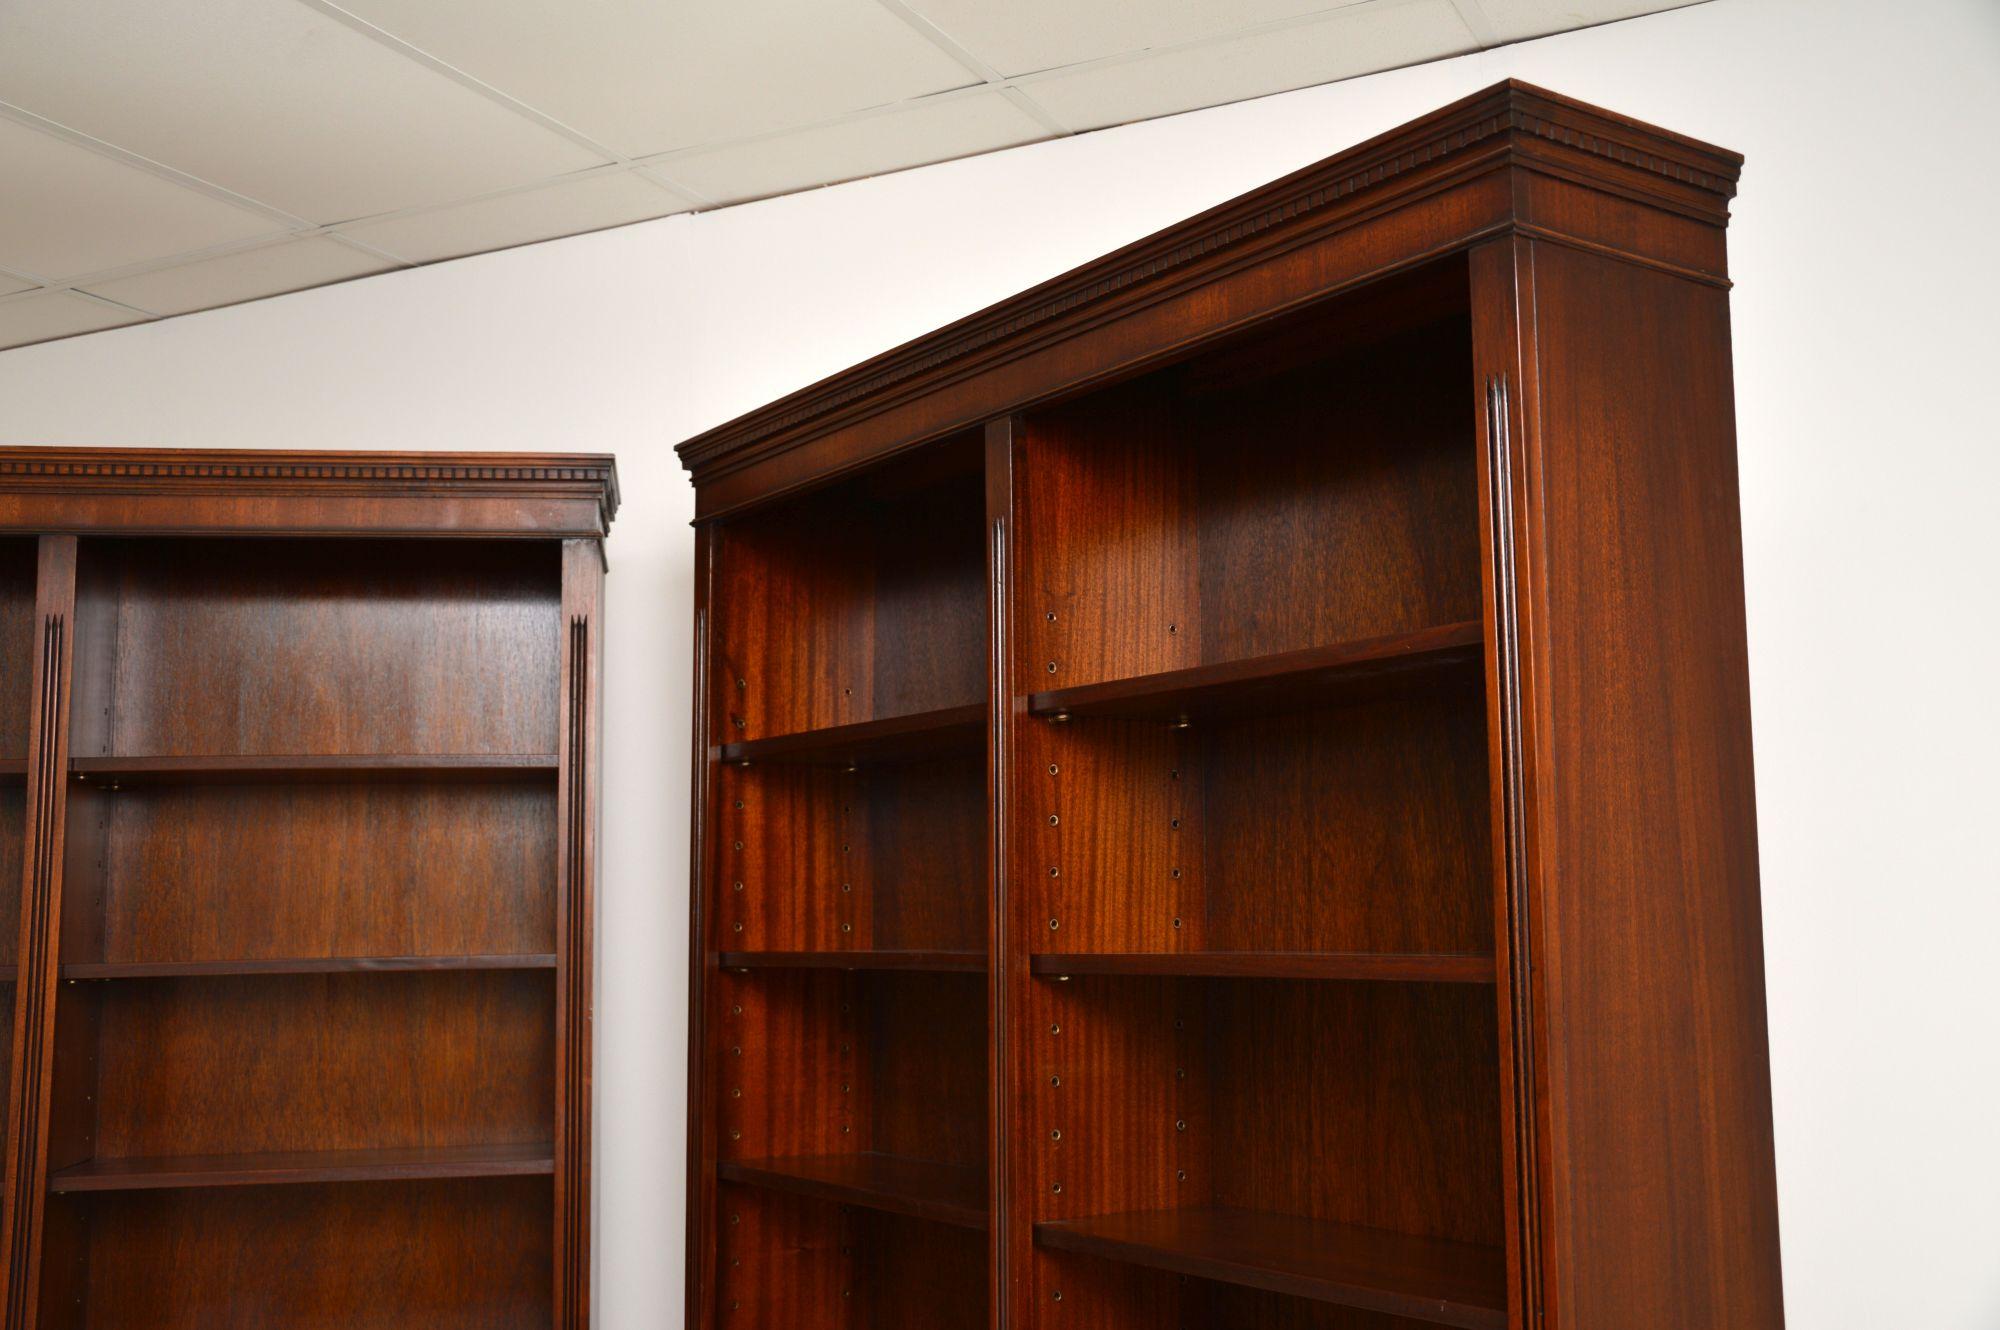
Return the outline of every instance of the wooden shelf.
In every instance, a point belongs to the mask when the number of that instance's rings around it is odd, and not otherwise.
[[[974,704],[726,744],[718,752],[724,762],[771,761],[818,765],[842,765],[909,760],[954,752],[975,751],[984,744],[987,727],[987,707],[983,704]]]
[[[271,1153],[258,1154],[96,1159],[51,1173],[48,1186],[52,1192],[68,1193],[381,1181],[552,1175],[554,1166],[552,1145],[541,1144]]]
[[[503,782],[553,780],[560,768],[555,754],[420,754],[416,755],[228,755],[73,757],[70,766],[75,779],[88,784],[105,786],[216,783]]]
[[[25,781],[28,763],[25,758],[0,758],[0,785]]]
[[[952,1165],[881,1154],[863,1154],[719,1162],[716,1171],[723,1181],[783,1191],[969,1228],[984,1229],[989,1225],[985,1168]]]
[[[1131,1213],[1035,1225],[1035,1238],[1041,1246],[1468,1330],[1507,1330],[1504,1252],[1499,1249],[1282,1215],[1226,1209]]]
[[[61,977],[70,980],[104,980],[230,976],[334,974],[374,972],[421,972],[516,970],[553,970],[556,966],[555,954],[534,954],[291,958],[184,961],[136,961],[64,963],[60,968]]]
[[[1439,673],[1476,671],[1481,658],[1482,626],[1475,620],[1381,637],[1034,693],[1027,706],[1031,714],[1163,719],[1168,720],[1332,704],[1343,699],[1374,696]]]
[[[1118,953],[1041,953],[1031,956],[1030,973],[1041,976],[1180,976],[1490,984],[1496,980],[1496,961],[1492,955],[1226,951]]]
[[[718,953],[717,966],[724,970],[803,969],[858,971],[983,972],[988,968],[986,952],[977,951],[870,950],[844,951],[763,951]]]

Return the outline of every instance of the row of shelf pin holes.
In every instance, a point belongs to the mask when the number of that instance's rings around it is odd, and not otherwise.
[[[1186,1116],[1176,1116],[1175,1125],[1176,1135],[1185,1135],[1190,1128]],[[1059,1068],[1048,1077],[1050,1089],[1062,1089],[1062,1074]],[[1169,817],[1169,829],[1176,832],[1182,828],[1182,819],[1178,814]],[[1051,828],[1060,827],[1060,813],[1051,811],[1046,821]],[[1061,1127],[1052,1127],[1050,1133],[1051,1144],[1060,1143],[1063,1135]],[[1046,770],[1051,780],[1060,774],[1060,763],[1050,762]],[[1061,865],[1051,864],[1047,871],[1050,879],[1061,879]],[[1051,1182],[1051,1195],[1063,1195],[1064,1185],[1060,1179]],[[1176,1066],[1175,1074],[1176,1081],[1185,1082],[1188,1075],[1186,1066]],[[1187,717],[1179,717],[1168,728],[1179,730],[1188,728]],[[1061,1037],[1063,1025],[1058,1021],[1050,1024],[1050,1037]],[[1187,1169],[1176,1167],[1175,1174],[1176,1183],[1186,1183]],[[1051,1301],[1062,1302],[1064,1296],[1060,1288],[1051,1290]],[[1175,880],[1183,878],[1179,866],[1170,866],[1171,877]],[[1176,767],[1169,770],[1169,780],[1178,782],[1181,771]],[[1185,1029],[1185,1020],[1177,1017],[1173,1024],[1177,1033]],[[1052,931],[1060,928],[1060,919],[1052,916],[1048,922]],[[1058,713],[1049,718],[1055,721],[1068,721],[1068,713]],[[1070,983],[1071,975],[1056,975],[1057,983]],[[1171,922],[1175,929],[1182,927],[1182,920],[1175,916]]]

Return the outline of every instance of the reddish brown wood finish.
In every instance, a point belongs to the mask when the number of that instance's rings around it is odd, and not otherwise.
[[[617,501],[609,458],[0,450],[0,529],[65,533],[0,545],[0,724],[0,816],[0,856],[18,900],[22,1000],[15,1004],[7,1137],[5,1330],[226,1325],[560,1327],[589,1325],[590,1049],[604,527]]]
[[[1738,157],[1517,83],[1503,83],[681,445],[699,492],[697,768],[688,1320],[707,1329],[973,1324],[1028,1330],[1406,1330],[1422,1324],[1543,1330],[1781,1328],[1722,238]],[[986,1170],[984,1250],[938,1212],[922,1179]]]

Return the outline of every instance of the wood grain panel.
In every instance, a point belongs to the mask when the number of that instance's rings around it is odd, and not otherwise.
[[[1743,598],[1726,299],[1720,290],[1559,247],[1533,246],[1535,471],[1546,565],[1532,594],[1564,631],[1538,641],[1549,730],[1545,780],[1553,868],[1541,887],[1547,916],[1553,1211],[1566,1324],[1588,1330],[1612,1324],[1669,1330],[1715,1325],[1774,1327],[1782,1325]]]
[[[840,1208],[810,1197],[724,1183],[716,1189],[717,1231],[715,1321],[734,1330],[865,1330],[853,1297],[856,1264],[851,1221]]]
[[[1138,383],[1025,418],[1017,446],[1015,660],[1021,690],[1066,687],[1190,666],[1200,661],[1197,529],[1190,519],[1196,499],[1195,459],[1183,444],[1174,379]]]
[[[1461,386],[1470,377],[1470,333],[1462,317],[1342,354],[1248,389],[1204,398],[1188,417],[1187,437],[1197,448],[1202,659],[1230,660],[1421,629],[1478,617],[1479,597],[1474,419],[1464,408]]]
[[[147,541],[94,544],[85,550],[86,577],[104,577],[116,602],[113,641],[83,641],[82,652],[115,652],[112,714],[104,751],[117,754],[555,753],[559,697],[558,566],[553,547],[532,542],[269,542],[252,559],[227,541]]]
[[[976,451],[955,440],[936,455],[879,469],[825,492],[811,494],[734,521],[721,530],[717,569],[716,672],[712,694],[725,741],[749,740],[980,702],[982,697],[985,608],[980,512],[983,504]]]
[[[1484,704],[1478,688],[1451,687],[1426,697],[1196,727],[1200,755],[1190,763],[1201,780],[1203,942],[1216,949],[1471,953],[1490,954],[1493,945]]]
[[[983,974],[906,974],[861,975],[859,1000],[866,1027],[871,1085],[861,1147],[896,1155],[967,1165],[983,1163],[989,1143],[986,988]]]
[[[378,1330],[539,1330],[549,1321],[551,1200],[549,1179],[541,1178],[343,1184],[334,1186],[137,1192],[60,1199],[75,1210],[84,1238],[77,1289],[82,1307],[69,1313],[79,1330]],[[45,1292],[44,1309],[58,1310]]]
[[[854,1293],[859,1306],[859,1322],[877,1330],[980,1330],[988,1325],[986,1300],[987,1262],[986,1241],[981,1233],[880,1213],[859,1213],[852,1218],[857,1264]]]
[[[19,942],[18,926],[23,876],[23,856],[26,812],[25,785],[0,779],[0,968],[8,982],[12,982]]]
[[[64,989],[66,1001],[98,1003],[100,1026],[96,1057],[96,1152],[109,1157],[517,1143],[549,1140],[553,1129],[554,1005],[546,971],[337,975],[136,981]]]
[[[1206,1084],[1195,1086],[1205,1099],[1205,1119],[1189,1122],[1198,1147],[1211,1153],[1212,1202],[1223,1207],[1267,1211],[1498,1247],[1503,1234],[1497,1064],[1492,995],[1479,987],[1450,985],[1369,985],[1284,981],[1201,982]]]
[[[0,761],[25,761],[27,755],[33,669],[37,554],[35,540],[0,537]],[[0,790],[7,777],[0,774]]]
[[[177,961],[301,957],[537,953],[554,951],[556,807],[553,785],[480,784],[467,786],[403,785],[158,786],[123,789],[105,799],[103,955],[86,957],[69,937],[64,960]]]

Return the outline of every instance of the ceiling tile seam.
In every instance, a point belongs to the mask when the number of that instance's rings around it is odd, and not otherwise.
[[[345,234],[347,230],[404,220],[570,184],[621,175],[631,175],[669,195],[688,195],[682,199],[697,208],[714,206],[708,198],[672,188],[645,172],[643,161],[629,161],[622,164],[608,163],[433,204],[419,205],[348,219],[320,228],[320,233],[333,234],[367,249],[366,243]],[[408,264],[412,261],[397,258],[398,262]],[[396,257],[383,250],[385,257]]]
[[[40,279],[45,289],[74,290],[111,281],[189,266],[193,264],[325,236],[330,232],[328,227],[314,227],[306,230],[234,240],[123,265],[55,278]]]
[[[0,101],[0,116],[83,149],[222,202],[253,212],[290,229],[306,229],[316,225],[309,220],[202,178],[112,144],[8,102]]]
[[[67,289],[66,293],[83,299],[89,302],[115,309],[121,312],[138,314],[149,320],[157,320],[165,316],[129,303],[101,296],[94,293],[73,288]]]
[[[1182,54],[1288,30],[1342,21],[1350,17],[1436,3],[1438,0],[1356,0],[1348,3],[1239,28],[1190,40],[1113,54],[1009,77],[1008,85],[1031,90],[1033,86],[1078,73],[1087,73],[1168,55]],[[1325,81],[1336,82],[1409,66],[1405,65],[1368,70],[1365,75],[1351,75]],[[1461,51],[1412,62],[1427,63],[1468,53]],[[1272,93],[1255,94],[1264,97],[1287,89],[1274,89]]]
[[[445,78],[585,150],[607,159],[607,164],[630,165],[631,157],[614,149],[527,102],[463,70],[329,0],[295,0],[302,5],[379,44],[391,52]]]
[[[912,9],[902,0],[876,0],[879,5],[987,85],[1008,95],[1009,101],[1055,135],[1064,136],[1074,133],[1069,127],[1024,93],[1012,88],[1006,76],[925,16]]]
[[[1486,13],[1480,0],[1449,0],[1459,17],[1482,50],[1489,49],[1501,44],[1498,28]]]
[[[730,138],[723,138],[675,148],[634,158],[635,164],[650,173],[677,160],[708,155],[715,152],[760,144],[810,132],[894,116],[955,101],[987,96],[1003,90],[982,82],[847,112],[823,119]]]

